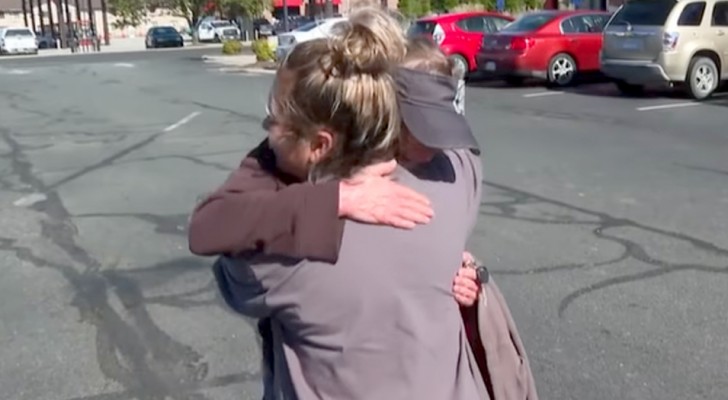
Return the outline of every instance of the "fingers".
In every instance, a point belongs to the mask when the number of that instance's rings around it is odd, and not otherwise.
[[[453,289],[453,295],[457,303],[463,306],[468,307],[473,305],[477,299],[479,293],[470,289],[462,285],[454,284]]]
[[[388,182],[392,187],[394,194],[395,198],[397,198],[405,200],[425,206],[431,210],[431,203],[429,199],[425,196],[403,185],[393,182]]]
[[[462,262],[463,266],[474,264],[476,263],[475,261],[475,257],[470,253],[468,251],[464,251],[463,254]]]
[[[478,279],[477,275],[477,271],[473,268],[465,267],[460,267],[457,272],[456,276],[468,280],[474,281],[474,283]]]

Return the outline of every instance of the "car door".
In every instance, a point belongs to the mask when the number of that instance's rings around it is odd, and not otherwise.
[[[458,47],[462,49],[461,52],[468,57],[470,62],[474,62],[474,56],[479,50],[482,45],[483,36],[486,31],[486,25],[484,17],[479,15],[466,17],[455,23],[461,29],[458,42]]]
[[[712,13],[710,30],[716,44],[716,50],[721,54],[722,62],[721,61],[722,67],[721,77],[724,79],[728,79],[728,1],[723,0],[715,2]]]
[[[601,28],[596,27],[591,15],[584,14],[565,18],[561,23],[561,31],[563,35],[564,46],[567,50],[574,58],[580,71],[594,71],[599,69],[599,53],[602,41],[601,36]]]

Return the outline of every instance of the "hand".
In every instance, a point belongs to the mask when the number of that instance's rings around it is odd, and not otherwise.
[[[468,267],[462,266],[458,271],[454,279],[453,284],[452,291],[456,301],[461,307],[469,307],[476,303],[480,288],[475,269]]]
[[[426,197],[407,187],[391,180],[390,176],[397,166],[396,160],[373,165],[362,170],[350,179],[344,180],[340,183],[339,216],[362,222],[381,225],[386,225],[406,229],[412,229],[418,224],[428,224],[434,214],[430,202]]]

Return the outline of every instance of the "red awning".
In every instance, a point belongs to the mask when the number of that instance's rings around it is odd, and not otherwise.
[[[287,0],[285,4],[289,7],[299,7],[301,6],[303,1],[301,0]],[[283,7],[283,0],[273,0],[273,7],[275,8],[279,8]]]

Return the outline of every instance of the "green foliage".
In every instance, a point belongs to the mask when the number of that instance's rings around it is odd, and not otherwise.
[[[257,40],[252,43],[251,48],[256,57],[256,60],[260,62],[265,61],[273,61],[275,58],[275,52],[273,47],[270,43],[268,39],[262,38]]]
[[[236,55],[241,53],[242,51],[242,44],[240,41],[236,40],[226,40],[223,44],[222,49],[222,53],[226,55]]]
[[[232,18],[244,15],[250,17],[258,17],[269,7],[271,2],[268,0],[218,0],[221,8],[223,12]]]
[[[431,12],[432,8],[431,0],[400,0],[398,4],[399,11],[406,17],[415,18],[423,16]]]
[[[147,7],[145,0],[109,0],[108,4],[110,12],[118,18],[112,24],[115,29],[122,29],[126,27],[137,27],[143,22],[146,15]]]

